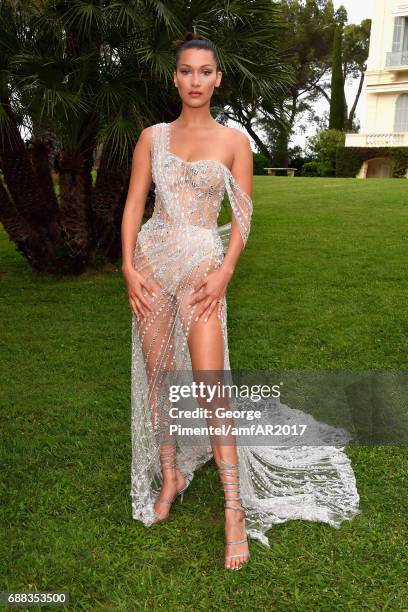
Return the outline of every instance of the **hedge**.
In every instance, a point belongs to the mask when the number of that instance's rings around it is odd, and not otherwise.
[[[364,161],[378,157],[388,157],[393,163],[393,178],[404,178],[408,167],[408,147],[339,147],[337,151],[336,162],[336,177],[355,177],[359,171]]]

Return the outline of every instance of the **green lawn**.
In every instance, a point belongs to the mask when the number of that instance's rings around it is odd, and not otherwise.
[[[240,610],[315,611],[408,610],[406,547],[408,495],[408,453],[406,447],[349,447],[361,500],[361,514],[337,530],[324,524],[296,520],[274,527],[268,534],[272,543],[270,551],[251,539],[251,561],[240,573],[223,570],[223,495],[213,461],[196,474],[182,505],[175,503],[169,523],[148,528],[130,518],[130,312],[120,269],[92,270],[82,277],[58,279],[35,276],[1,230],[0,247],[2,347],[2,427],[6,433],[2,447],[2,590],[70,591],[71,610]],[[374,180],[255,177],[253,229],[227,294],[231,367],[244,369],[331,370],[408,369],[408,182],[404,180]]]

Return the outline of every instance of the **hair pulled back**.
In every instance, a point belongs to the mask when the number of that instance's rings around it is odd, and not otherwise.
[[[210,50],[213,54],[216,65],[216,70],[218,71],[221,69],[217,52],[212,42],[208,39],[194,31],[186,34],[184,40],[178,40],[174,41],[176,48],[175,60],[176,64],[176,69],[178,64],[181,52],[185,49],[193,48],[200,49]]]

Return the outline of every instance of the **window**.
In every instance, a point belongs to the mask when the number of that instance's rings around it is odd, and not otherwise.
[[[408,94],[401,94],[397,99],[396,104],[395,115],[394,132],[408,132]]]
[[[393,37],[392,52],[395,53],[403,52],[408,50],[408,17],[396,17],[394,21],[394,32]]]

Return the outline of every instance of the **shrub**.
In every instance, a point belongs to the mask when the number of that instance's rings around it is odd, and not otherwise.
[[[270,160],[264,155],[260,153],[253,153],[253,171],[254,175],[265,175],[266,173],[265,169],[263,168],[268,167],[272,164],[270,164]]]
[[[303,166],[300,175],[302,176],[309,177],[313,177],[320,176],[320,162],[314,161],[309,161],[311,162],[306,162]]]
[[[337,153],[339,149],[344,149],[345,139],[345,135],[343,131],[331,129],[332,130],[325,130],[318,133],[308,139],[308,147],[313,157],[320,163],[318,176],[336,176],[336,165]]]

